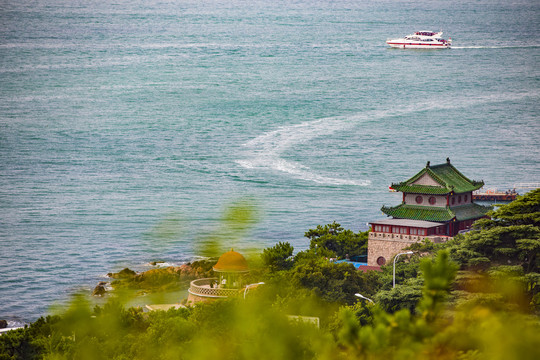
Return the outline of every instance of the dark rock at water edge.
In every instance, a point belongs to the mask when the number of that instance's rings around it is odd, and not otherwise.
[[[0,328],[7,328],[8,326],[8,324],[6,320],[0,320]]]
[[[124,268],[124,269],[117,273],[108,273],[107,276],[114,279],[122,279],[134,277],[137,273],[134,271],[128,268]]]
[[[95,288],[92,293],[92,296],[103,296],[105,295],[107,291],[105,288],[105,287],[107,283],[105,282],[100,282]]]

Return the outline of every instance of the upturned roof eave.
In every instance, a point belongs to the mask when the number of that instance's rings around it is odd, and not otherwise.
[[[484,185],[484,181],[474,181],[469,179],[453,166],[447,158],[447,163],[430,166],[429,163],[415,175],[405,181],[390,186],[395,190],[405,192],[423,194],[435,194],[444,195],[454,193],[460,194],[478,190]],[[428,174],[434,181],[440,185],[440,190],[436,191],[423,192],[428,185],[422,185],[417,190],[413,189],[416,185],[412,184],[425,174]],[[456,176],[449,176],[445,173],[445,169],[450,171]],[[404,187],[409,187],[406,192],[399,189]],[[461,179],[463,181],[455,181],[455,178]],[[437,188],[435,185],[433,188]]]

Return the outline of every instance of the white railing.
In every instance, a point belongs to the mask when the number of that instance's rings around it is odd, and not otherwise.
[[[190,287],[188,291],[190,293],[197,296],[206,297],[223,298],[240,295],[241,289],[233,289],[221,288],[217,287],[218,282],[218,278],[205,278],[201,279],[194,280],[190,283]],[[214,287],[210,287],[210,284],[215,284]]]
[[[452,237],[440,234],[441,235],[428,235],[430,236],[422,235],[414,235],[400,234],[390,233],[370,232],[367,239],[373,240],[377,240],[400,241],[406,241],[417,242],[421,241],[426,238],[430,239],[432,242],[436,243],[445,242],[453,238]]]

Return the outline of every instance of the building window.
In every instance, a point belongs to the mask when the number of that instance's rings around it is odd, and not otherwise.
[[[452,197],[452,201],[451,202],[453,206],[455,203],[455,197]]]
[[[458,196],[458,203],[461,203],[461,196],[462,195]]]
[[[400,230],[400,233],[403,234],[407,234],[407,229],[406,227],[402,227]]]
[[[383,257],[381,256],[377,258],[377,261],[376,261],[379,266],[381,266],[385,265],[386,261],[387,260]]]
[[[417,204],[421,204],[423,201],[423,197],[419,195],[420,196],[416,196],[415,200]]]
[[[411,228],[410,230],[410,234],[413,235],[417,235],[418,233],[418,229],[416,228]]]
[[[464,202],[467,202],[468,200],[468,196],[466,195],[464,195]]]
[[[399,233],[399,227],[393,227],[393,228],[392,232],[395,233]]]
[[[432,196],[429,198],[429,204],[431,205],[435,205],[436,201],[436,198]]]

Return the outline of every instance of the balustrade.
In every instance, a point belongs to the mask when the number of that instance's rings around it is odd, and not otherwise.
[[[218,278],[204,278],[202,279],[193,280],[190,284],[189,293],[197,296],[208,297],[215,297],[224,298],[234,296],[238,296],[242,289],[238,289],[222,288],[218,287]],[[215,284],[215,287],[210,287],[211,283]]]

